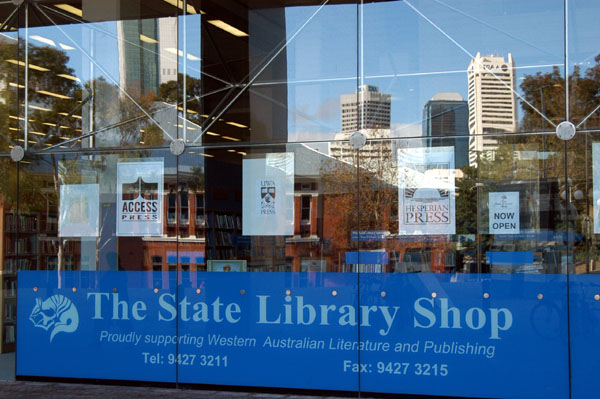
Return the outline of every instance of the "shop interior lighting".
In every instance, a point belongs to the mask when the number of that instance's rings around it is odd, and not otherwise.
[[[24,120],[24,118],[23,117],[19,117],[11,115],[9,115],[9,118],[14,119],[20,120]]]
[[[227,150],[227,152],[236,152],[236,151],[232,149],[228,149],[230,150]]]
[[[75,48],[71,46],[61,43],[59,43],[60,47],[65,50],[75,50]]]
[[[234,122],[227,122],[225,123],[236,127],[243,128],[248,128],[248,126]]]
[[[170,48],[165,48],[164,50],[172,54],[177,55],[183,57],[184,54],[182,50],[179,50],[175,48],[169,47]],[[202,59],[198,57],[189,53],[187,53],[187,58],[190,60],[195,61],[199,61]]]
[[[57,74],[57,76],[67,79],[75,81],[80,82],[81,80],[75,76],[66,74]]]
[[[9,127],[9,130],[17,131],[20,129],[17,128]]]
[[[44,136],[47,134],[45,133],[34,131],[29,131],[29,133],[40,136]]]
[[[70,116],[77,119],[81,119],[83,118],[79,115],[77,115],[74,114]],[[59,115],[65,116],[69,116],[70,115],[64,112],[59,112]]]
[[[56,47],[56,43],[52,40],[38,35],[29,35],[30,39],[32,39],[54,47]]]
[[[208,131],[207,130],[206,134],[212,136],[220,136],[220,134]]]
[[[211,158],[215,156],[213,155],[204,153],[200,153],[199,151],[198,155],[206,157],[210,157]]]
[[[47,91],[43,90],[37,90],[38,93],[43,94],[54,97],[62,99],[72,99],[72,97],[60,94]]]
[[[49,69],[35,65],[30,63],[29,66],[29,68],[40,71],[46,72],[50,71]],[[25,67],[25,63],[22,61],[18,61],[14,59],[8,59],[4,61],[11,63],[12,64],[13,64]]]
[[[56,4],[55,7],[75,15],[79,17],[83,16],[82,10],[71,5],[67,4]]]
[[[238,151],[238,154],[245,156],[248,154],[246,152]]]
[[[187,112],[188,113],[193,114],[197,114],[197,112],[193,110],[188,109]],[[184,108],[180,106],[179,105],[178,110],[183,112],[184,109],[182,109]]]
[[[225,139],[233,141],[241,141],[241,139],[236,138],[228,136],[221,136]]]
[[[208,20],[208,24],[209,23],[233,35],[237,37],[246,37],[249,35],[248,34],[236,28],[221,20]]]
[[[183,0],[163,0],[163,1],[180,9],[183,10]],[[188,14],[196,14],[198,13],[193,5],[189,4],[188,3],[186,9]],[[200,10],[200,14],[206,14],[201,10]]]
[[[24,88],[26,87],[23,85],[21,85],[16,83],[11,82],[10,81],[9,86],[13,87]]]
[[[146,143],[143,141],[138,142],[143,145]]]
[[[45,122],[41,124],[49,126],[53,127],[56,127],[57,125],[53,123],[47,122]]]
[[[51,109],[43,107],[30,104],[29,103],[29,108],[42,111],[48,112],[52,111]]]
[[[169,47],[170,48],[165,48],[165,51],[176,55],[183,56],[183,52],[184,51],[173,48]]]
[[[140,34],[140,40],[143,42],[153,44],[159,43],[158,40],[152,38],[143,34]]]

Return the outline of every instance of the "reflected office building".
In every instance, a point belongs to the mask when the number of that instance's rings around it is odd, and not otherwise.
[[[334,158],[354,164],[356,163],[356,152],[348,141],[352,133],[361,130],[367,137],[368,143],[359,151],[366,165],[382,159],[389,159],[392,153],[390,138],[391,114],[391,94],[379,93],[379,88],[371,85],[363,85],[358,87],[358,92],[350,94],[344,94],[340,95],[341,113],[341,132],[335,135],[335,142],[330,143],[330,155]]]
[[[438,93],[429,101],[426,104],[423,111],[423,136],[426,138],[440,138],[437,140],[427,140],[428,146],[454,146],[455,156],[455,168],[459,169],[468,164],[468,131],[468,122],[469,110],[467,101],[463,100],[459,93]]]
[[[597,398],[600,363],[600,129],[598,1],[546,0],[543,5],[517,0],[442,3],[438,1],[345,1],[83,0],[53,1],[0,1],[0,374],[19,380],[65,381],[225,390],[375,397],[582,399]],[[349,139],[359,131],[367,137],[364,146]]]
[[[492,137],[504,133],[517,132],[517,110],[515,76],[515,64],[511,53],[508,54],[508,61],[503,57],[494,55],[482,56],[478,52],[476,57],[472,59],[468,67],[469,132],[471,136],[469,146],[470,152],[469,159],[471,165],[476,165],[477,156],[482,156],[492,161],[497,148],[497,140]]]

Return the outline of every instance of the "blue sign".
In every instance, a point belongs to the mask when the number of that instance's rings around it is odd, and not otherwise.
[[[357,391],[362,391],[413,394],[516,398],[568,398],[568,367],[565,275],[513,275],[338,273],[195,273],[177,286],[175,272],[63,272],[19,271],[18,309],[17,376],[34,376],[132,380]]]
[[[359,231],[353,230],[351,233],[351,241],[385,241],[387,236],[389,235],[389,231],[375,230],[363,230]]]
[[[179,263],[194,264],[201,264],[205,263],[204,251],[179,251]],[[167,251],[167,262],[173,264],[177,263],[177,251]]]
[[[486,263],[494,265],[529,265],[534,263],[534,255],[532,251],[487,251],[486,254]]]
[[[359,252],[345,252],[345,264],[389,264],[389,257],[387,252],[383,251],[375,251],[371,252],[365,251]]]
[[[569,280],[571,309],[570,316],[571,347],[572,381],[572,399],[585,399],[597,396],[598,386],[598,371],[600,367],[600,347],[597,342],[600,335],[600,274],[585,274],[583,275],[571,275]]]

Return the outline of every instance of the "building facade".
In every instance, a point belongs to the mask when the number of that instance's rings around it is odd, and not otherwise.
[[[333,393],[342,391],[350,396],[419,395],[429,397],[574,399],[595,397],[600,356],[597,343],[600,320],[600,216],[600,117],[597,1],[548,0],[542,4],[517,0],[442,3],[422,1],[274,1],[74,0],[55,2],[30,0],[0,3],[0,356],[14,378],[206,387]],[[365,145],[355,149],[348,140],[358,130],[366,135]]]
[[[468,128],[469,110],[467,101],[463,100],[459,93],[438,93],[429,101],[425,104],[423,112],[423,136],[430,138],[436,137],[440,139],[430,141],[431,145],[442,146],[450,145],[455,147],[455,159],[456,167],[459,169],[468,164]],[[455,136],[465,136],[459,139]]]
[[[515,66],[512,54],[508,54],[507,60],[500,56],[483,56],[478,52],[475,58],[470,61],[468,68],[469,131],[472,136],[470,140],[471,157],[470,162],[474,164],[473,154],[479,152],[493,158],[497,146],[495,139],[489,136],[499,133],[508,133],[517,131],[516,77],[514,71]]]

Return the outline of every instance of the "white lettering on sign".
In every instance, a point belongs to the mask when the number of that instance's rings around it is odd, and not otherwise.
[[[517,234],[520,232],[519,221],[519,192],[496,192],[492,193],[489,193],[489,234]]]

